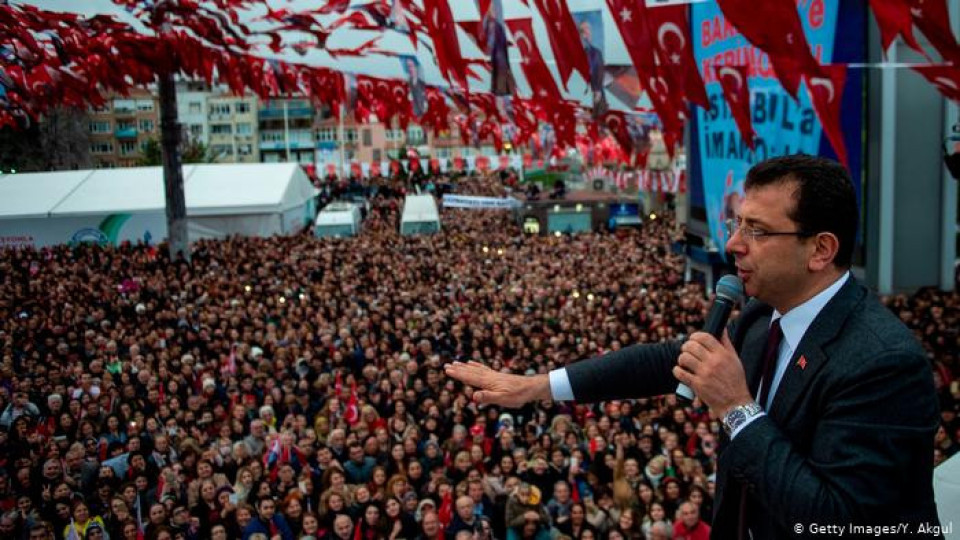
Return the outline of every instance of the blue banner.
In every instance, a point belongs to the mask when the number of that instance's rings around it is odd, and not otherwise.
[[[770,157],[796,153],[831,154],[823,151],[822,127],[814,111],[805,85],[801,85],[796,101],[785,91],[776,78],[768,56],[752,45],[729,24],[715,1],[693,5],[691,18],[695,57],[704,79],[712,110],[694,109],[695,118],[692,123],[690,158],[692,162],[691,174],[702,178],[703,202],[711,239],[722,252],[726,239],[722,225],[724,220],[734,216],[742,199],[744,178],[751,165]],[[796,3],[807,39],[816,58],[824,64],[834,62],[834,47],[838,24],[838,1],[802,0]],[[715,74],[715,68],[724,65],[750,65],[748,81],[751,97],[752,123],[757,136],[755,150],[751,150],[741,137]],[[848,148],[851,155],[860,153],[860,144]]]

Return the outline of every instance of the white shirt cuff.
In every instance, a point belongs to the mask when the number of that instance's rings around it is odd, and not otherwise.
[[[753,422],[762,417],[766,415],[765,412],[760,412],[754,416],[750,417],[733,431],[730,437],[731,441],[745,428]]]
[[[552,399],[555,401],[572,401],[575,399],[568,375],[565,368],[558,368],[549,372],[549,377]]]

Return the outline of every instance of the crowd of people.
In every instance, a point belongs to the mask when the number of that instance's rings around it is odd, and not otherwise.
[[[162,246],[78,246],[4,251],[0,256],[0,533],[10,538],[51,539],[426,539],[707,539],[721,426],[699,402],[680,404],[674,396],[592,404],[540,402],[515,411],[473,404],[470,389],[442,376],[444,362],[472,359],[514,373],[538,373],[630,344],[683,338],[701,326],[710,300],[702,285],[683,281],[684,260],[669,249],[676,230],[670,214],[648,222],[634,235],[525,236],[506,211],[444,209],[440,234],[401,237],[397,233],[403,185],[376,185],[362,234],[354,238],[317,240],[308,235],[195,242],[189,261],[169,258]],[[941,400],[943,425],[931,448],[940,462],[958,451],[959,294],[924,290],[883,299],[914,331],[931,355]],[[458,193],[503,195],[497,178],[458,181]]]

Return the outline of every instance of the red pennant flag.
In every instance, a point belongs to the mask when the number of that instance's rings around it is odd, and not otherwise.
[[[362,169],[360,164],[356,162],[351,162],[351,176],[358,178],[362,178]]]
[[[676,82],[670,88],[676,88],[689,101],[709,110],[710,106],[706,91],[693,54],[688,18],[688,5],[672,5],[646,10],[650,37],[655,37],[660,63]]]
[[[515,44],[521,55],[521,68],[530,86],[534,98],[540,100],[552,100],[557,101],[561,100],[562,96],[549,69],[541,56],[535,40],[532,25],[532,20],[528,18],[507,20],[506,23],[512,34]]]
[[[779,80],[786,91],[795,98],[803,75],[817,73],[818,61],[812,56],[797,9],[795,0],[766,0],[759,2],[752,0],[717,0],[718,4],[727,20],[752,44],[767,53]]]
[[[905,43],[913,49],[925,55],[927,54],[918,43],[913,33],[913,23],[909,0],[869,0],[873,12],[876,18],[881,34],[881,44],[885,54],[898,35],[903,36]]]
[[[532,166],[533,162],[533,158],[532,154],[528,153],[524,153],[523,156],[523,167],[525,168],[529,168]]]
[[[510,166],[510,157],[507,155],[499,155],[499,170],[507,170]]]
[[[960,104],[960,67],[946,66],[923,66],[912,68],[937,87],[938,91],[947,98]]]
[[[458,157],[453,158],[453,165],[455,170],[458,171],[463,171],[465,168],[465,162],[464,158],[458,156]]]
[[[349,6],[350,0],[328,0],[325,5],[318,9],[318,14],[343,13]]]
[[[337,176],[337,172],[336,165],[332,164],[327,164],[325,169],[326,169],[327,176]]]
[[[488,156],[477,156],[475,160],[475,168],[481,172],[484,173],[488,172],[490,168],[490,160]]]
[[[641,84],[645,84],[649,77],[656,72],[656,62],[654,54],[654,44],[647,25],[647,10],[643,0],[607,0],[607,5],[616,23]],[[666,9],[664,6],[656,9]]]
[[[462,57],[456,30],[456,26],[450,6],[446,0],[423,0],[424,14],[423,22],[426,31],[433,41],[435,48],[436,61],[441,72],[450,83],[458,85],[462,91],[469,92],[467,77],[468,66]]]
[[[376,177],[381,175],[381,167],[379,161],[374,161],[370,163],[370,167],[369,169],[371,177]]]
[[[847,68],[845,64],[821,65],[822,76],[807,77],[807,85],[814,109],[833,148],[842,164],[848,167],[848,157],[841,126],[841,109],[842,97],[846,78]]]
[[[911,12],[914,24],[918,27],[941,55],[945,61],[952,62],[956,65],[960,65],[960,49],[951,29],[949,11],[945,0],[909,0],[911,4]]]
[[[629,156],[633,151],[633,140],[627,128],[627,123],[626,114],[620,111],[610,110],[601,117],[601,121],[604,126],[611,133],[625,155]]]
[[[590,81],[590,72],[589,61],[583,47],[577,27],[565,0],[533,0],[543,19],[546,23],[548,36],[563,86],[567,89],[567,82],[571,74],[575,70],[579,72],[585,81]]]
[[[429,169],[431,174],[439,174],[441,171],[440,166],[440,162],[438,158],[430,158],[429,163]]]
[[[717,80],[720,82],[726,100],[742,137],[751,149],[754,149],[755,132],[752,127],[750,104],[750,96],[748,84],[748,66],[715,66]]]

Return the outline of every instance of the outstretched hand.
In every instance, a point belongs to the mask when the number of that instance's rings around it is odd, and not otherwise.
[[[510,408],[517,408],[531,401],[551,399],[549,376],[545,375],[524,376],[498,372],[478,362],[472,361],[468,363],[455,362],[445,365],[445,374],[474,388],[473,399],[477,404],[494,404]]]

